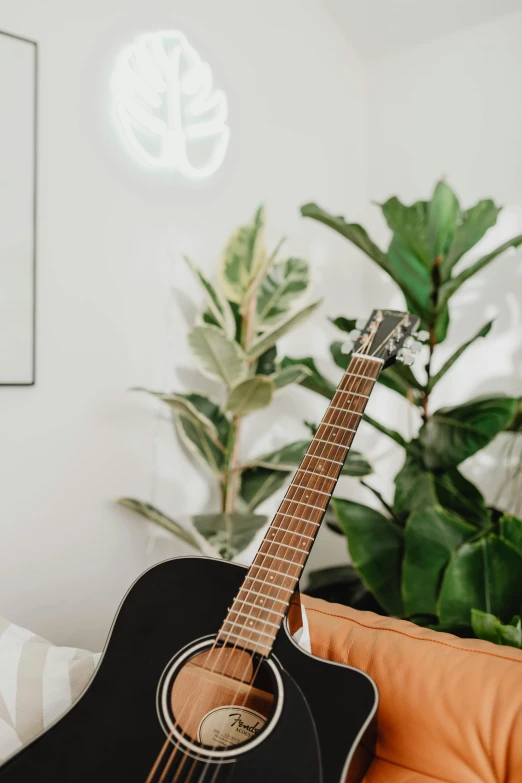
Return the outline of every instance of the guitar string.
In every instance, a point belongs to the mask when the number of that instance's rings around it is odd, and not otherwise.
[[[341,447],[342,448],[346,448],[346,444],[342,444],[342,443],[337,444],[333,441],[327,445],[328,452],[330,455],[332,447],[337,448]],[[163,755],[165,748],[165,746],[164,746],[155,766],[151,772],[151,777],[153,772],[154,772],[158,765],[161,760],[161,756]],[[324,456],[324,451],[326,451],[326,447],[323,447],[319,454],[316,454],[304,455],[307,456],[313,457],[311,456],[319,457]],[[318,476],[316,480],[316,485],[315,483],[313,487],[308,487],[312,489],[316,486],[318,480],[326,478],[328,480],[332,479],[337,480],[329,476]],[[173,760],[173,756],[169,761],[168,765],[167,766],[164,771],[164,772],[160,781],[164,779],[166,771],[168,774],[168,770]],[[372,335],[372,337],[371,341],[368,341],[364,349],[364,350],[368,350],[373,340],[374,335]],[[347,414],[350,419],[352,415],[356,415],[354,412],[346,411],[346,415],[343,411],[343,416],[345,417]],[[285,546],[284,542],[279,542],[279,543],[278,547],[276,551],[280,551],[281,547],[285,547]],[[205,774],[206,768],[208,767],[209,761],[205,767],[202,774],[200,778],[202,781]],[[360,414],[359,422],[362,415],[362,414],[366,405],[366,402],[363,406],[363,407],[362,411],[357,411],[357,414]],[[289,565],[296,565],[301,568],[303,564],[293,562],[289,562]],[[233,628],[235,625],[239,625],[237,621],[229,621],[229,623]],[[324,421],[320,423],[325,425],[328,426],[328,424],[336,424],[337,422],[338,421],[332,422],[324,422]],[[291,532],[291,535],[299,536],[300,534],[299,530],[298,530]],[[234,702],[235,704],[235,699],[237,695],[238,694],[242,683],[241,682],[234,696]],[[260,643],[258,645],[254,645],[255,648],[253,652],[255,653],[260,646],[265,646]],[[264,562],[265,557],[271,556],[267,553],[261,553]],[[224,645],[226,645],[226,642],[230,637],[231,630],[229,633],[225,638]],[[359,366],[364,362],[364,358],[363,360],[362,356],[358,363],[358,367]],[[304,521],[306,526],[310,522],[314,523],[312,519]],[[350,448],[354,438],[352,437],[347,447]],[[237,645],[237,640],[236,642],[232,648],[232,652],[236,649]],[[261,660],[261,662],[258,666],[256,671],[254,675],[254,680],[258,670],[262,662]],[[300,503],[295,498],[294,502],[296,502],[297,508],[299,507]],[[287,570],[283,576],[287,575],[290,578],[292,578]],[[267,628],[267,624],[265,624],[269,621],[265,621],[264,625],[263,623],[263,628],[266,629]],[[171,735],[172,737],[172,731],[167,739],[167,743],[169,742],[170,738]],[[214,644],[212,649],[216,649],[215,648],[217,642],[217,638]],[[174,755],[177,750],[180,746],[179,744],[174,750]],[[278,591],[278,595],[280,595],[282,587],[283,586],[281,586]],[[247,592],[247,593],[251,591],[251,588],[248,588],[244,591]],[[388,340],[391,335],[385,339],[381,345]],[[333,403],[338,392],[337,391],[332,401],[332,405]],[[302,488],[306,488],[306,485],[302,485],[300,484],[296,487],[302,486]],[[218,661],[216,661],[216,666],[215,664],[214,669],[209,669],[212,670],[210,671],[215,670]],[[283,533],[283,538],[286,536],[287,532],[286,530],[284,534]],[[377,353],[381,346],[379,346],[377,350],[373,353]],[[352,394],[351,396],[353,396],[353,391],[355,390],[351,389],[350,391]],[[343,424],[345,423],[346,419],[346,418],[343,418]],[[352,401],[350,401],[346,404],[350,405]],[[245,674],[249,667],[248,665],[245,671]],[[359,368],[355,367],[352,369],[356,370]],[[275,530],[279,529],[276,527],[274,527],[274,531]],[[328,408],[326,413],[328,413],[330,408]],[[220,649],[224,650],[225,646],[224,646]],[[252,613],[250,610],[249,615],[249,617]],[[271,543],[270,542],[269,547],[273,544]],[[285,587],[285,592],[288,592]],[[293,499],[287,499],[291,501]],[[276,555],[272,555],[273,558]],[[226,649],[230,650],[230,648],[226,648]],[[198,759],[195,759],[196,763]],[[268,614],[270,614],[270,611],[269,613],[267,609]],[[189,772],[191,778],[191,771],[190,773]],[[319,426],[318,430],[318,432],[320,428]],[[361,379],[356,379],[359,380],[363,380]],[[348,391],[346,390],[341,390],[344,391]],[[398,328],[399,324],[396,328]],[[245,696],[246,700],[247,696]],[[176,775],[177,779],[178,775]],[[181,770],[180,768],[179,773]],[[325,418],[324,416],[323,419]],[[263,566],[258,566],[261,567]],[[243,640],[246,641],[248,640]],[[219,660],[219,655],[218,658]],[[218,767],[219,769],[219,764]]]
[[[349,444],[338,443],[335,441],[330,441],[326,446],[322,446],[320,452],[317,454],[310,455],[308,456],[325,457],[324,452],[328,450],[328,454],[332,454],[332,448],[338,449],[343,448],[349,449],[353,440],[352,436]],[[356,381],[352,383],[352,386],[361,381],[368,382],[363,378],[357,377],[359,370],[363,365],[365,361],[365,358],[357,356],[357,360],[356,365],[352,368],[356,377]],[[356,415],[360,414],[365,410],[363,405],[363,411],[357,411],[357,414],[350,411],[342,411],[342,423],[345,424],[348,416],[348,419],[350,419],[352,415]],[[250,667],[250,661],[243,673],[239,686],[234,695],[234,700],[233,702],[235,705],[237,696],[240,690],[242,684],[245,682],[244,677],[246,673]],[[319,432],[321,425],[338,424],[337,417],[335,422],[329,422],[325,421],[326,417],[330,412],[330,406],[329,406],[318,429],[318,433]],[[353,395],[354,388],[348,390],[340,388],[335,394],[331,404],[334,404],[339,391],[344,392],[348,392],[350,399]],[[175,777],[173,783],[176,782],[183,767],[186,759],[186,755],[184,760],[178,769],[178,772]],[[203,780],[207,769],[212,762],[208,761],[199,779]],[[374,335],[372,335],[370,340],[368,341],[363,350],[365,351],[369,351]],[[192,777],[192,773],[196,764],[198,759],[196,758],[193,762],[192,768],[189,771],[189,775],[187,779],[188,780]],[[284,549],[285,545],[284,542],[278,542],[278,545],[276,551],[277,552],[283,547]],[[262,659],[255,670],[252,682],[257,675],[257,673],[262,662]],[[278,589],[277,595],[281,595],[281,590],[284,589],[286,593],[288,590],[281,585]],[[258,645],[254,644],[254,653],[258,650],[260,646],[264,646],[259,641]],[[236,621],[229,621],[230,625],[233,627],[240,624]],[[288,568],[286,572],[281,574],[283,577],[287,576],[291,579]],[[290,503],[293,499],[298,508],[300,504],[297,499],[289,498]],[[332,477],[324,476],[318,476],[316,481],[322,479],[327,478],[332,479]],[[225,645],[228,638],[229,640],[232,631],[228,631],[230,632],[225,636]],[[232,653],[238,646],[238,641],[236,641],[232,647]],[[168,768],[174,759],[175,752],[174,752],[167,766]],[[301,565],[294,562],[288,561],[288,566],[297,565]],[[302,484],[298,484],[295,488],[303,487],[301,488],[306,488],[306,485]],[[211,671],[216,669],[218,663],[219,655],[214,667]],[[351,400],[346,403],[348,406],[352,404],[353,400],[349,399]],[[266,620],[262,628],[267,629]],[[314,522],[311,519],[304,522],[307,524],[310,522]],[[267,553],[261,553],[264,559],[267,555]],[[246,588],[245,592],[249,592],[252,588]],[[293,533],[296,535],[300,535],[298,530]],[[342,387],[342,385],[345,380],[345,377],[341,382],[340,387]],[[251,616],[252,608],[248,614],[248,616]],[[230,648],[223,647],[222,650],[226,649],[230,650]],[[220,765],[218,762],[217,769]],[[362,387],[359,387],[359,391],[360,391]],[[295,554],[293,558],[295,561]],[[311,486],[310,489],[314,489]],[[237,666],[235,670],[237,672]],[[235,673],[230,676],[234,676]],[[245,695],[245,699],[248,697]],[[374,380],[373,377],[370,379]],[[243,641],[248,641],[247,639]],[[268,545],[271,546],[271,544]]]
[[[372,335],[370,340],[367,343],[363,351],[368,351],[368,356],[364,358],[374,357],[379,351],[382,346],[391,338],[404,322],[408,316],[405,316],[396,326],[390,333],[373,352],[371,355],[369,351],[375,335]],[[356,430],[361,420],[370,395],[369,394],[365,403],[363,403],[361,411],[353,412],[351,410],[343,411],[343,417],[342,424],[346,424],[346,413],[348,416],[350,420],[352,415],[358,415],[359,418],[356,424]],[[362,386],[358,386],[357,392],[353,388],[348,391],[349,398],[346,404],[348,409],[351,409],[353,402],[353,398],[356,394],[362,390]],[[327,410],[319,427],[318,428],[316,435],[319,431],[323,423],[327,426],[330,424],[337,424],[337,418],[335,422],[323,422],[326,416],[330,410],[330,406],[334,404],[335,398],[337,395],[337,391],[332,400],[330,405]],[[318,476],[315,480],[315,485],[308,487],[313,490],[316,486],[318,481],[325,478],[336,481],[339,476],[341,472],[340,470],[338,476],[335,478],[328,476]],[[354,432],[347,447],[343,444],[338,444],[347,449],[347,454],[355,438],[355,432]],[[206,768],[210,765],[208,761],[202,774],[198,779],[198,783],[202,783],[203,779],[205,775]],[[260,667],[262,660],[258,665],[253,678],[250,682],[254,682]],[[370,390],[370,394],[377,379],[380,371],[380,369],[375,378],[372,377],[373,382],[372,387]],[[264,562],[265,557],[275,557],[274,555],[270,555],[267,553],[261,553]],[[291,535],[300,536],[299,531],[296,530],[289,534]],[[305,564],[289,563],[289,565],[298,565],[301,570],[304,565]],[[326,457],[321,453],[317,455],[309,455],[312,456],[316,456],[320,458],[322,455],[324,459]],[[266,630],[268,621],[265,622],[262,629]],[[233,703],[236,703],[235,699],[239,691],[239,687],[234,697]],[[359,363],[359,367],[365,361],[362,357]],[[358,378],[357,381],[364,380],[364,384],[368,381],[366,379]],[[285,531],[283,534],[283,539],[287,534],[291,531]],[[243,673],[243,680],[245,674],[249,667],[247,667]],[[303,486],[301,487],[305,488],[309,485],[304,485],[299,484],[298,486]],[[344,381],[344,377],[339,386],[342,387]],[[243,702],[243,706],[245,702],[247,697],[246,693]],[[309,520],[304,524],[308,524],[308,522],[313,522],[313,520]],[[281,546],[285,547],[284,542],[281,542]],[[280,595],[281,587],[278,592],[278,595]],[[274,518],[277,518],[278,514],[277,512]],[[288,569],[285,574],[289,575]],[[256,555],[256,559],[259,554],[259,551]],[[330,444],[328,444],[328,449],[330,449]],[[276,526],[274,529],[275,530],[279,529]],[[267,610],[266,610],[269,615],[271,613]],[[279,546],[276,551],[279,551]],[[284,587],[285,591],[288,590]],[[323,446],[323,452],[325,449]],[[297,503],[297,507],[300,505]],[[290,578],[294,579],[294,577],[290,577]],[[251,614],[252,608],[251,610],[249,614]],[[347,391],[346,389],[342,391]],[[248,592],[248,589],[245,591]],[[356,369],[354,366],[354,370]],[[332,492],[333,495],[333,489]],[[268,545],[271,546],[271,544]],[[306,557],[305,560],[306,563]]]
[[[230,638],[230,634],[232,631],[230,630],[225,636],[220,654],[217,658],[214,667],[209,670],[211,671],[215,671],[218,665],[220,660],[223,656],[224,651],[233,654],[238,645],[238,641],[235,642],[232,647],[226,647],[227,642]],[[309,455],[312,456],[327,456],[323,453],[327,450],[330,455],[332,447],[336,449],[346,447],[341,443],[337,444],[333,441],[326,446],[322,446],[319,454]],[[181,743],[178,743],[172,752],[164,771],[166,774],[173,763],[178,749],[181,749]],[[176,776],[173,780],[173,783],[177,783],[176,782],[186,762],[187,757],[186,753],[184,759],[178,769]],[[364,361],[365,360],[358,357],[356,364],[353,368],[355,374],[357,374]],[[243,673],[238,689],[234,695],[234,699],[236,698],[241,686],[244,681],[244,677],[250,666],[250,661]],[[193,762],[191,770],[189,772],[190,777],[193,770],[199,758],[195,758]],[[330,406],[329,406],[323,417],[322,425],[330,410]],[[193,716],[194,708],[187,718],[187,722],[188,724]],[[217,638],[212,647],[210,652],[213,652],[217,644]],[[254,679],[257,674],[262,661],[260,662],[254,674]],[[162,783],[165,777],[165,773],[160,779],[157,783]],[[254,645],[254,653],[258,650],[260,645]],[[282,585],[278,590],[277,595],[281,595]],[[331,404],[333,404],[338,393],[337,390]],[[179,721],[176,721],[174,728],[179,727]],[[205,773],[209,765],[210,761],[202,772]],[[250,592],[252,588],[246,588],[246,593]],[[237,623],[230,623],[234,628]],[[281,548],[281,544],[279,544],[277,551]],[[356,382],[361,380],[360,378],[356,378]],[[194,704],[196,704],[197,698],[194,699]],[[347,415],[343,411],[343,416]],[[297,504],[298,507],[301,504]],[[312,519],[307,521],[313,521]],[[341,381],[341,385],[343,381]],[[297,511],[293,513],[297,513]],[[265,624],[264,628],[266,628]]]
[[[327,415],[331,413],[331,406],[335,404],[336,400],[335,399],[339,392],[343,392],[348,393],[348,400],[346,404],[349,409],[353,402],[355,388],[348,390],[342,388],[343,384],[348,373],[348,370],[347,370],[330,404],[327,409],[319,426],[315,437],[319,434],[321,427],[330,425],[337,426],[342,426],[346,424],[350,421],[352,416],[358,416],[357,426],[361,419],[364,411],[365,403],[361,411],[354,412],[350,410],[342,411],[341,417],[339,417],[341,421],[338,420],[337,413],[334,413],[335,421],[326,421]],[[307,456],[315,457],[319,460],[321,457],[326,458],[325,451],[327,451],[329,456],[332,452],[332,448],[338,449],[340,448],[349,450],[353,441],[355,436],[355,431],[350,437],[350,441],[348,444],[338,443],[335,440],[330,442],[326,446],[322,445],[319,453],[315,453]],[[336,481],[337,477],[327,476],[322,476],[318,474],[313,485],[309,485],[300,483],[295,485],[296,490],[300,488],[303,489],[310,489],[312,492],[316,487],[318,482],[326,480],[331,481]],[[304,564],[295,562],[295,554],[291,555],[292,560],[288,561],[288,568],[284,573],[280,571],[280,575],[284,578],[287,577],[297,582],[298,578],[291,576],[289,572],[289,568],[295,565],[302,570]],[[248,663],[240,679],[240,684],[234,695],[232,703],[235,705],[237,696],[239,693],[241,686],[245,681],[245,677],[250,667]],[[362,358],[357,357],[356,365],[353,367],[354,373],[357,376],[361,367],[364,371],[364,364],[368,357]],[[277,543],[276,553],[280,552],[281,548],[289,547],[283,541],[279,542],[268,542],[269,548]],[[261,556],[264,563],[266,558],[272,558],[277,557],[277,554],[271,554],[257,551],[256,557]],[[286,498],[282,501],[281,506],[282,506],[286,499],[289,502],[295,502],[297,507],[295,513],[299,513],[298,509],[301,504],[297,498]],[[211,762],[209,761],[205,766],[200,777],[198,779],[198,783],[202,783],[204,779],[207,770]],[[258,664],[250,681],[254,683],[263,661],[261,660]],[[283,540],[288,533],[293,536],[300,536],[300,530],[296,530],[291,532],[287,531],[283,532]],[[311,519],[309,520],[299,520],[298,525],[299,527],[303,521],[305,526],[311,523],[318,526],[318,523]],[[366,378],[356,377],[356,381],[351,385],[355,386],[355,383],[360,383],[362,380],[364,384],[368,382]],[[288,593],[288,588],[284,588],[281,584],[278,588],[277,596],[281,595],[281,589]],[[267,624],[269,621],[265,620],[264,622],[261,620],[263,630],[267,629]],[[364,350],[368,351],[372,341],[368,341],[367,345],[365,346]],[[228,621],[231,625],[233,627],[238,624],[237,621]],[[256,619],[252,614],[253,606],[246,616],[249,617],[253,616]],[[244,695],[242,706],[248,697],[248,693]],[[233,650],[239,645],[237,640],[234,645]],[[260,646],[265,646],[261,644],[254,645],[258,650]],[[264,568],[260,563],[258,566],[258,574],[260,568]],[[363,389],[360,385],[357,390],[359,392]],[[274,522],[277,518],[279,512],[276,512]],[[245,588],[245,592],[249,593],[249,588]],[[231,676],[234,677],[238,667]],[[302,476],[297,480],[301,483]],[[274,526],[273,530],[276,531],[278,528]],[[217,767],[223,764],[218,762]],[[263,632],[256,632],[259,634],[263,635]],[[326,509],[321,511],[323,515]],[[257,566],[255,562],[251,566]],[[266,613],[270,614],[268,608]],[[190,780],[191,775],[186,779]],[[376,380],[372,378],[374,384]],[[314,441],[309,445],[314,445]],[[321,491],[316,488],[316,492]],[[276,589],[276,584],[272,586]],[[243,640],[247,641],[251,640]]]
[[[375,334],[371,335],[371,339],[367,341],[367,343],[363,350],[368,352],[368,357],[364,357],[367,359],[371,356],[375,356],[378,352],[384,343],[392,337],[395,332],[402,324],[406,319],[407,316],[401,320],[392,331],[374,351],[372,354],[369,354],[369,350],[373,341]],[[343,411],[342,416],[342,424],[344,425],[347,421],[347,416],[350,421],[352,416],[358,415],[359,418],[356,424],[356,430],[361,420],[367,403],[367,400],[362,406],[362,410],[360,411],[354,412],[350,410]],[[317,485],[318,481],[325,479],[330,480],[336,481],[339,476],[341,471],[339,471],[338,477],[324,476],[317,475],[315,482],[313,486],[309,486],[305,484],[298,483],[295,488],[303,487],[301,488],[309,488],[313,490]],[[355,437],[355,431],[350,439],[350,441],[347,445],[341,443],[337,444],[333,441],[327,445],[329,455],[331,452],[331,447],[335,445],[335,448],[347,448],[347,454],[350,449]],[[349,396],[348,402],[347,400],[346,404],[349,409],[350,409],[353,403],[353,398],[357,392],[353,388],[348,391],[348,390],[341,389],[341,391],[347,391]],[[322,425],[328,426],[330,424],[336,425],[338,423],[337,419],[333,422],[329,422],[323,421],[326,417],[330,410],[330,406],[329,406],[317,431],[316,436],[319,431]],[[208,767],[211,762],[207,762],[200,777],[198,779],[198,783],[202,783],[206,773]],[[283,540],[287,534],[294,535],[298,537],[300,534],[298,530],[290,532],[291,531],[284,531],[283,536]],[[261,553],[257,552],[256,557],[261,554],[264,563],[266,557],[270,557],[274,558],[277,555],[271,555],[268,553]],[[319,454],[307,455],[304,456],[315,456],[319,458],[323,456],[324,459],[325,457],[323,453],[326,449],[325,447],[322,447],[322,451]],[[219,769],[219,768],[223,762],[216,764],[216,770],[215,774],[212,779],[211,783],[216,779]],[[257,667],[251,682],[254,682],[262,662],[262,659]],[[304,564],[289,561],[289,566],[295,565],[302,569]],[[240,689],[240,685],[234,695],[233,704],[236,704],[236,698]],[[244,677],[249,668],[248,664],[243,673],[241,682],[244,682]],[[279,552],[280,548],[285,546],[284,541],[280,542],[276,552]],[[371,380],[373,380],[372,390],[379,374],[378,372],[374,379],[372,376]],[[282,594],[281,593],[281,589],[284,589],[288,593],[288,589],[281,586],[278,590],[278,595]],[[294,581],[295,577],[291,577],[288,570],[282,576],[286,575]],[[264,631],[268,627],[266,623],[270,622],[266,620],[262,626]],[[334,397],[331,402],[331,405],[334,405],[335,399],[339,390],[334,394]],[[307,525],[314,522],[311,518],[309,521],[301,520]],[[238,622],[236,621],[228,621],[233,628]],[[365,359],[361,358],[357,365],[360,366],[364,363]],[[294,501],[297,505],[296,514],[300,504],[296,498]],[[367,380],[362,378],[357,378],[356,381],[360,381],[363,380],[366,384]],[[245,694],[243,701],[243,705],[244,704],[249,694]],[[252,606],[247,616],[252,616]],[[237,646],[237,640],[232,649],[234,650]],[[359,392],[363,389],[360,385],[357,391]],[[258,644],[260,645],[255,645],[255,647],[266,646],[262,644]],[[352,368],[355,370],[357,375],[358,367]],[[341,388],[344,381],[344,377],[341,382],[340,386]],[[249,592],[251,588],[246,588],[245,592]],[[262,565],[258,565],[258,569],[263,567]],[[192,777],[192,774],[190,773],[188,780]],[[271,541],[271,543],[269,543],[269,547],[273,546]],[[292,559],[295,559],[295,555],[292,555]],[[268,610],[266,610],[268,614],[272,613]],[[293,500],[292,498],[289,498],[289,502]],[[279,512],[274,516],[277,518]],[[279,528],[275,527],[272,529],[276,530]],[[230,676],[234,676],[235,672],[234,673]],[[324,514],[325,508],[322,513]],[[243,605],[245,600],[243,599]],[[255,563],[252,565],[256,565]],[[371,395],[371,389],[370,392]],[[305,560],[306,563],[306,557]]]

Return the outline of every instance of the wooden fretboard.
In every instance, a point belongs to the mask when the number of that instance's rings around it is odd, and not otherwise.
[[[266,534],[218,635],[219,640],[265,655],[269,654],[285,615],[321,523],[375,382],[382,367],[382,360],[354,355],[315,435]]]

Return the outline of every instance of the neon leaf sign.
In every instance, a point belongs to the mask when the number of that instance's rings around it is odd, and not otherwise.
[[[228,112],[226,95],[223,91],[213,89],[212,71],[208,63],[204,62],[182,33],[177,31],[159,31],[140,35],[119,54],[112,80],[112,92],[117,123],[128,148],[140,162],[151,168],[176,171],[189,178],[200,179],[210,176],[220,167],[226,154],[230,133],[226,123]]]

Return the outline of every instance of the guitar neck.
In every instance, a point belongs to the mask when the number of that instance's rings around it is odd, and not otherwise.
[[[383,364],[381,359],[354,354],[311,443],[266,534],[218,635],[218,641],[228,642],[264,655],[268,655],[287,610],[332,495],[368,400]]]

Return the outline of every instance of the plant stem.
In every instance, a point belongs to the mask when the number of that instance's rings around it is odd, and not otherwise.
[[[429,337],[429,353],[428,360],[425,367],[427,377],[425,390],[422,399],[422,417],[424,422],[428,421],[429,414],[428,409],[430,392],[428,391],[431,377],[431,367],[433,354],[437,341],[435,332],[437,316],[436,311],[439,295],[439,291],[441,283],[440,266],[443,258],[439,257],[434,260],[432,271],[432,288],[431,297],[435,314],[432,322],[428,325]]]
[[[240,449],[240,432],[242,419],[241,415],[235,415],[231,421],[226,451],[224,477],[222,487],[222,509],[224,513],[234,513],[236,509],[242,470],[239,463]],[[240,342],[244,350],[247,350],[254,334],[256,310],[257,306],[257,296],[251,295],[247,303],[242,318],[241,325]]]

